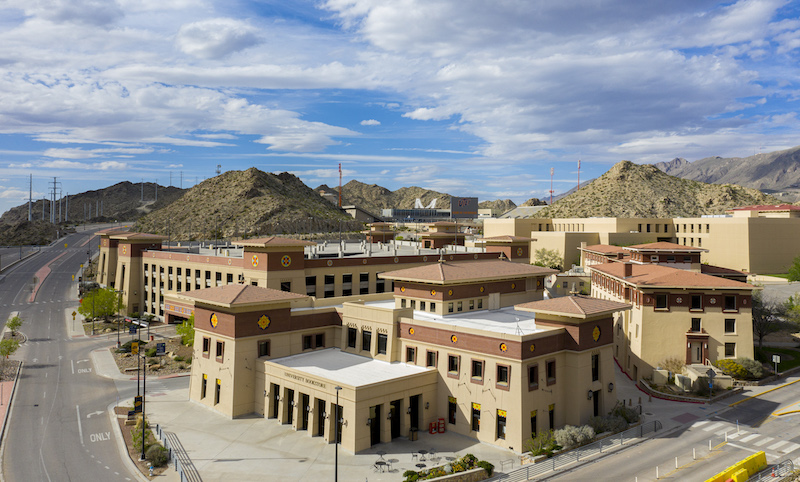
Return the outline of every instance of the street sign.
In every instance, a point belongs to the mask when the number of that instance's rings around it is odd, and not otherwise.
[[[775,363],[779,363],[781,362],[780,355],[774,354],[772,356],[772,361]]]
[[[137,342],[132,342],[131,345],[131,353],[134,354],[138,354],[139,352],[139,343]]]
[[[156,346],[156,356],[161,356],[165,355],[166,351],[165,350],[166,343],[162,342],[163,343],[157,343]]]
[[[142,411],[142,396],[135,396],[134,403],[134,412],[139,413],[143,412]]]
[[[75,279],[75,275],[73,273],[72,277],[72,281],[76,280]]]
[[[136,334],[137,332],[137,328],[139,328],[135,325],[131,325],[129,328],[129,333],[132,334]]]

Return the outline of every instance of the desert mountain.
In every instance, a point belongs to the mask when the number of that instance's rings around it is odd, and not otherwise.
[[[478,209],[491,209],[495,210],[501,214],[510,211],[518,206],[510,199],[503,200],[497,199],[499,200],[487,201],[483,201],[478,204]]]
[[[352,179],[342,187],[342,205],[355,205],[380,217],[382,209],[394,208],[403,209],[409,209],[414,208],[416,199],[419,198],[426,207],[432,200],[436,199],[436,208],[449,208],[450,195],[428,190],[414,186],[401,188],[395,191],[373,184],[369,185]],[[324,191],[338,196],[338,189],[322,185],[314,190],[318,192]]]
[[[206,239],[256,236],[297,233],[338,231],[340,225],[346,231],[362,229],[362,224],[343,213],[290,173],[272,174],[252,168],[243,171],[230,171],[206,180],[190,189],[179,199],[166,207],[142,217],[137,223],[136,230],[169,236],[173,239]]]
[[[67,214],[67,200],[61,200],[60,212],[58,202],[54,206],[56,219],[66,220],[69,224],[93,221],[134,220],[145,214],[168,205],[180,197],[186,191],[176,187],[157,186],[158,191],[156,200],[156,185],[152,183],[144,183],[144,196],[142,196],[143,188],[141,183],[134,184],[126,181],[105,188],[68,196],[69,209]],[[15,224],[27,220],[28,214],[28,205],[26,203],[6,211],[0,218],[0,223],[9,224]],[[44,221],[50,221],[50,202],[39,199],[32,204],[32,220],[41,220],[44,206]]]
[[[604,174],[586,186],[539,212],[538,216],[563,218],[572,217],[690,217],[708,214],[721,214],[733,207],[746,205],[779,203],[777,199],[755,189],[727,184],[723,185],[711,184],[670,176],[652,165],[638,165],[628,161],[620,161]]]
[[[539,199],[537,198],[531,198],[523,203],[522,206],[540,206],[547,205],[547,202]]]
[[[734,184],[754,188],[771,194],[786,192],[789,199],[797,199],[800,192],[800,146],[789,149],[768,153],[760,153],[749,157],[737,158],[710,157],[691,162],[680,159],[654,164],[660,169],[673,176],[709,183],[722,184]]]
[[[24,221],[0,225],[0,245],[7,246],[32,245],[47,245],[59,237],[74,231],[73,227],[65,227],[56,225],[40,219],[34,219],[32,222]]]

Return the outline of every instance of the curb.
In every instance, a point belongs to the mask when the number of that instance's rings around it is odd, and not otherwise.
[[[109,405],[107,411],[114,430],[115,436],[117,439],[117,446],[119,453],[124,465],[128,466],[130,473],[142,482],[151,482],[138,468],[128,452],[124,437],[121,430],[114,408],[119,404],[115,401]]]
[[[23,362],[20,360],[16,376],[15,375],[14,383],[5,415],[2,422],[2,426],[0,429],[0,482],[5,482],[2,466],[2,462],[4,457],[4,450],[6,446],[6,438],[7,434],[6,430],[7,422],[13,410],[15,400],[14,396],[18,384],[19,376],[22,370]]]

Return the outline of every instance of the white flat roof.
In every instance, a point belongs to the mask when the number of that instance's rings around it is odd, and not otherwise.
[[[429,371],[425,368],[398,362],[391,363],[341,351],[339,348],[330,348],[286,357],[268,361],[306,374],[349,386],[359,387],[387,381],[398,380],[408,376],[415,375]]]
[[[414,319],[424,321],[439,323],[443,325],[474,329],[497,333],[516,335],[525,335],[545,331],[536,327],[535,318],[535,313],[515,310],[512,306],[496,310],[480,310],[443,316],[424,311],[414,310]],[[364,305],[390,309],[395,309],[394,300],[386,300],[365,303]]]

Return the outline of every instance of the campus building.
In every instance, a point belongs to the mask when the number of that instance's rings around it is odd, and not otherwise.
[[[796,241],[800,236],[800,206],[786,205],[749,206],[730,210],[727,214],[689,218],[522,218],[484,220],[484,235],[490,237],[509,235],[535,238],[530,247],[531,261],[535,260],[535,251],[543,248],[561,253],[564,268],[580,263],[580,246],[583,241],[588,245],[613,245],[622,246],[658,242],[670,242],[692,247],[703,248],[701,262],[747,273],[771,274],[787,272],[794,258],[800,254],[800,245]]]
[[[194,313],[196,331],[190,390],[190,398],[232,418],[255,413],[332,444],[338,431],[343,448],[356,452],[400,436],[413,436],[413,430],[447,430],[520,452],[526,439],[538,431],[586,423],[591,416],[607,413],[616,403],[613,360],[613,318],[632,307],[627,303],[577,296],[542,301],[543,281],[553,270],[513,262],[493,256],[493,260],[441,261],[385,272],[378,276],[394,289],[379,299],[360,300],[355,296],[335,307],[313,306],[306,295],[246,284],[232,284],[166,295],[167,318]]]
[[[619,248],[610,246],[587,246],[580,248],[591,276],[591,296],[627,303],[632,307],[616,318],[614,326],[614,355],[622,369],[635,380],[650,377],[656,367],[662,366],[667,359],[677,359],[686,364],[702,364],[713,363],[720,359],[742,357],[753,358],[752,293],[755,287],[744,282],[746,273],[700,264],[700,257],[704,249],[661,242]]]

